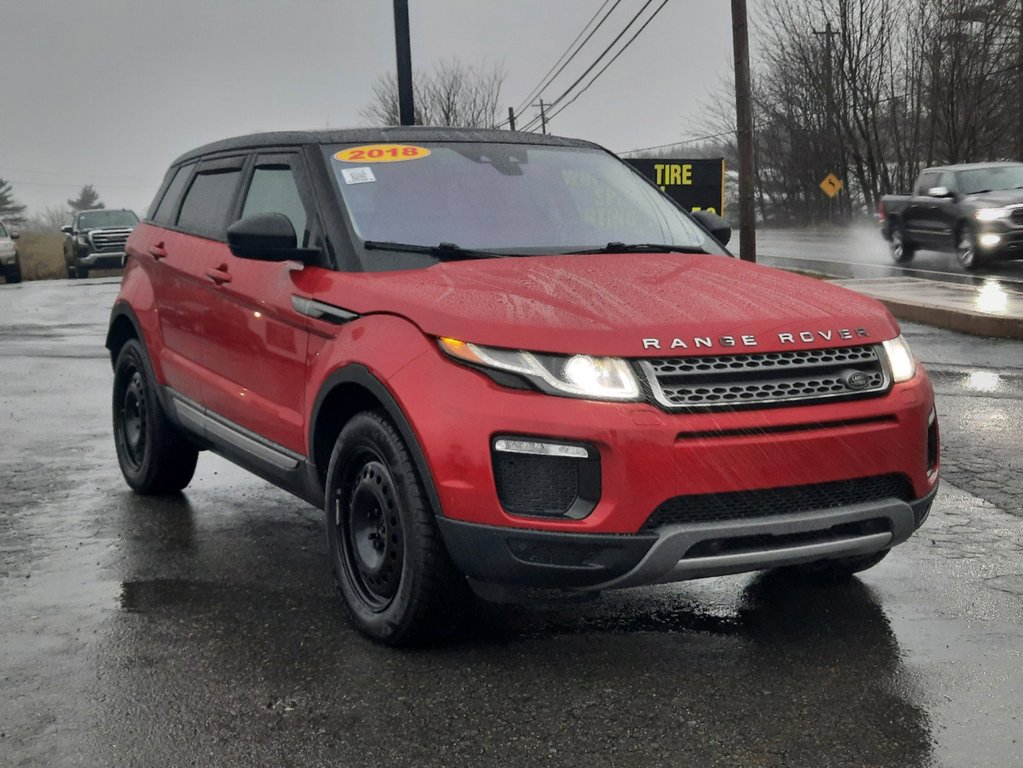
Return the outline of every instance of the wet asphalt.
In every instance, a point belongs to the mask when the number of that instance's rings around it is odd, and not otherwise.
[[[475,609],[459,636],[432,648],[399,651],[374,645],[351,629],[327,569],[321,512],[209,454],[202,454],[195,480],[181,497],[159,500],[134,496],[119,477],[110,431],[111,370],[102,342],[116,279],[0,286],[0,766],[814,766],[1023,766],[1023,527],[1018,447],[1023,428],[1023,345],[906,326],[915,349],[935,373],[949,471],[926,527],[880,565],[845,585],[814,586],[773,574],[731,577],[607,594],[592,602]]]

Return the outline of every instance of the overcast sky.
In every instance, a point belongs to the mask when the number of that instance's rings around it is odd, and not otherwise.
[[[17,199],[33,212],[75,196],[84,184],[93,183],[108,207],[130,207],[142,212],[148,205],[169,162],[183,152],[211,140],[262,130],[359,126],[376,76],[395,68],[392,1],[381,0],[0,0],[0,47],[3,69],[0,111],[0,176],[11,182]],[[551,122],[550,132],[594,140],[619,153],[701,135],[700,107],[731,69],[730,4],[722,0],[669,0],[656,19],[584,95]],[[442,58],[457,58],[467,64],[502,64],[507,72],[502,92],[503,112],[521,103],[601,6],[604,0],[409,0],[413,67],[427,70]],[[646,1],[623,0],[602,29],[544,94],[545,101],[555,98],[587,67]],[[641,19],[661,3],[655,0]]]

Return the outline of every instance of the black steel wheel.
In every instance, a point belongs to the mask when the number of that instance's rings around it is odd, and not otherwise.
[[[139,494],[156,495],[176,493],[188,485],[194,473],[199,452],[166,417],[151,381],[142,346],[137,340],[132,339],[125,343],[118,356],[115,368],[112,404],[115,446],[121,471],[127,483]]]
[[[327,474],[325,511],[328,546],[336,582],[355,626],[372,639],[393,645],[405,645],[431,639],[457,625],[458,615],[470,600],[464,578],[456,571],[444,549],[418,471],[399,433],[381,412],[366,412],[354,416],[345,426],[335,444]]]
[[[905,234],[900,224],[895,224],[891,229],[889,240],[889,248],[890,254],[894,262],[899,263],[907,263],[911,261],[915,255],[915,247],[907,241]]]

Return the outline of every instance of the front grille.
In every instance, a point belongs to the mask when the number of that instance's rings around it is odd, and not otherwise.
[[[95,231],[90,233],[90,238],[94,247],[98,251],[124,251],[126,243],[131,232],[131,229],[112,229]]]
[[[656,509],[643,526],[644,530],[655,529],[664,525],[759,519],[774,516],[832,509],[848,505],[891,499],[907,501],[913,500],[913,490],[907,478],[899,473],[857,479],[750,491],[730,492],[675,497],[664,502]]]
[[[873,344],[841,348],[784,352],[646,359],[638,361],[656,401],[665,409],[702,409],[759,406],[795,401],[810,401],[877,394],[888,390],[890,381],[877,348]]]
[[[578,496],[579,480],[578,472],[580,459],[494,452],[493,457],[495,478],[498,496],[503,508],[514,514],[537,515],[564,515],[572,506]]]

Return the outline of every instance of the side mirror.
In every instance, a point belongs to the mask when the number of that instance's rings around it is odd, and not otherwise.
[[[11,240],[18,240],[20,237],[20,232],[16,231],[11,231],[9,235]]]
[[[72,225],[65,225],[60,227],[60,231],[65,234],[69,236],[72,234]]]
[[[691,214],[696,221],[716,240],[723,246],[726,246],[731,237],[732,229],[726,220],[716,214],[706,211],[696,211]]]
[[[296,235],[290,219],[281,213],[260,213],[243,218],[229,226],[227,230],[227,240],[231,253],[239,258],[276,262],[292,260],[305,261],[319,252],[315,249],[298,248]]]
[[[955,197],[955,193],[951,191],[948,187],[941,186],[930,188],[927,192],[927,196],[931,197],[947,199],[951,199]]]

